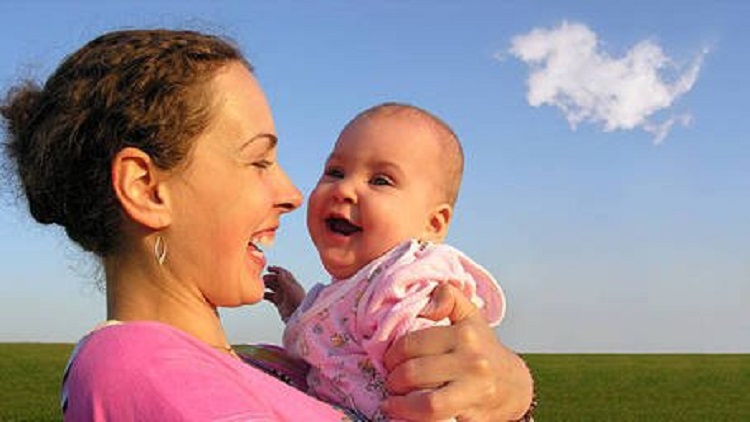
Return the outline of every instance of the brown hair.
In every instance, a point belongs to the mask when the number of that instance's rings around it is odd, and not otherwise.
[[[112,188],[111,163],[117,152],[126,147],[136,147],[147,153],[161,169],[171,169],[184,161],[195,139],[208,125],[212,116],[212,97],[205,86],[220,68],[231,62],[241,62],[251,69],[239,50],[229,42],[218,37],[195,32],[156,29],[117,31],[99,36],[66,58],[42,87],[28,81],[10,89],[0,109],[6,128],[5,151],[23,188],[31,215],[42,224],[57,224],[65,228],[67,235],[85,250],[104,256],[114,254],[119,247],[122,212]]]
[[[462,147],[458,137],[454,131],[444,120],[424,109],[410,104],[395,102],[385,102],[366,109],[355,116],[346,126],[344,130],[361,118],[404,113],[410,113],[417,117],[425,120],[435,132],[437,138],[441,143],[441,165],[445,176],[443,180],[443,189],[444,200],[453,207],[457,199],[462,179],[464,164],[464,156]]]

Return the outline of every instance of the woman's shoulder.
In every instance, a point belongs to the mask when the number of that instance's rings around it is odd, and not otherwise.
[[[96,354],[100,353],[111,354],[113,358],[124,357],[130,354],[149,350],[156,345],[167,345],[189,343],[192,337],[166,324],[149,321],[136,321],[124,323],[116,321],[108,321],[96,327],[82,338],[77,345],[77,353]]]
[[[165,324],[144,321],[135,322],[107,324],[96,328],[79,341],[71,357],[69,365],[72,369],[83,370],[101,374],[117,373],[121,376],[132,374],[126,369],[137,366],[140,370],[159,363],[159,357],[170,354],[170,351],[183,350],[188,346],[195,351],[203,349],[203,353],[212,351],[206,347],[200,347],[199,342],[188,335]],[[132,375],[137,376],[140,371],[133,371]]]
[[[228,417],[239,417],[243,420],[278,420],[274,417],[284,403],[279,397],[295,401],[302,414],[326,415],[316,420],[334,420],[338,412],[237,359],[215,350],[175,328],[152,322],[128,322],[95,330],[82,340],[71,358],[70,368],[63,386],[63,400],[68,402],[70,416],[86,418],[94,412],[117,415],[122,419],[122,408],[133,413],[133,420],[162,420],[169,419],[192,420],[211,420]]]
[[[168,372],[165,357],[170,355],[170,351],[184,348],[189,341],[174,330],[162,324],[146,322],[128,322],[102,325],[94,329],[80,340],[70,358],[63,377],[61,404],[66,418],[76,419],[81,418],[85,419],[95,414],[109,414],[119,408],[132,409],[139,401],[143,406],[142,411],[156,415],[165,414],[158,409],[158,401],[169,402],[163,398],[175,389],[171,388],[174,378],[162,376],[164,372]]]
[[[99,415],[108,415],[127,420],[171,418],[194,420],[225,414],[225,410],[256,412],[256,416],[267,416],[268,411],[262,402],[252,403],[250,399],[243,403],[233,385],[240,378],[252,382],[248,377],[233,376],[232,369],[221,354],[178,330],[163,324],[152,322],[129,322],[96,329],[81,340],[72,354],[63,380],[62,405],[66,419],[82,420]]]

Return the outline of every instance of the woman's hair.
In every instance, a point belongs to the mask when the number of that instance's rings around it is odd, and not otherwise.
[[[171,169],[184,161],[195,139],[208,125],[212,117],[212,98],[207,85],[220,68],[231,62],[240,62],[251,69],[241,52],[229,42],[215,36],[189,31],[159,30],[128,30],[108,33],[93,40],[67,58],[41,87],[29,81],[10,89],[0,108],[6,131],[5,151],[20,181],[33,217],[42,224],[57,224],[65,228],[67,235],[85,250],[105,257],[118,251],[123,213],[112,188],[111,163],[116,154],[125,147],[136,147],[147,153],[161,169]]]

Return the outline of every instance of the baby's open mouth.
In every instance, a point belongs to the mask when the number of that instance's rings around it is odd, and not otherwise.
[[[362,228],[353,224],[349,221],[347,219],[331,217],[326,219],[325,221],[328,228],[332,232],[346,236],[350,236],[357,232],[361,232]]]

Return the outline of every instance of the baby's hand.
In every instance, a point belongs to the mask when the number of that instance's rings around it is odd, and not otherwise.
[[[305,290],[296,280],[289,270],[276,266],[268,266],[269,273],[265,274],[263,278],[265,285],[266,291],[263,298],[273,303],[276,307],[283,321],[286,322],[301,303],[305,295]]]

